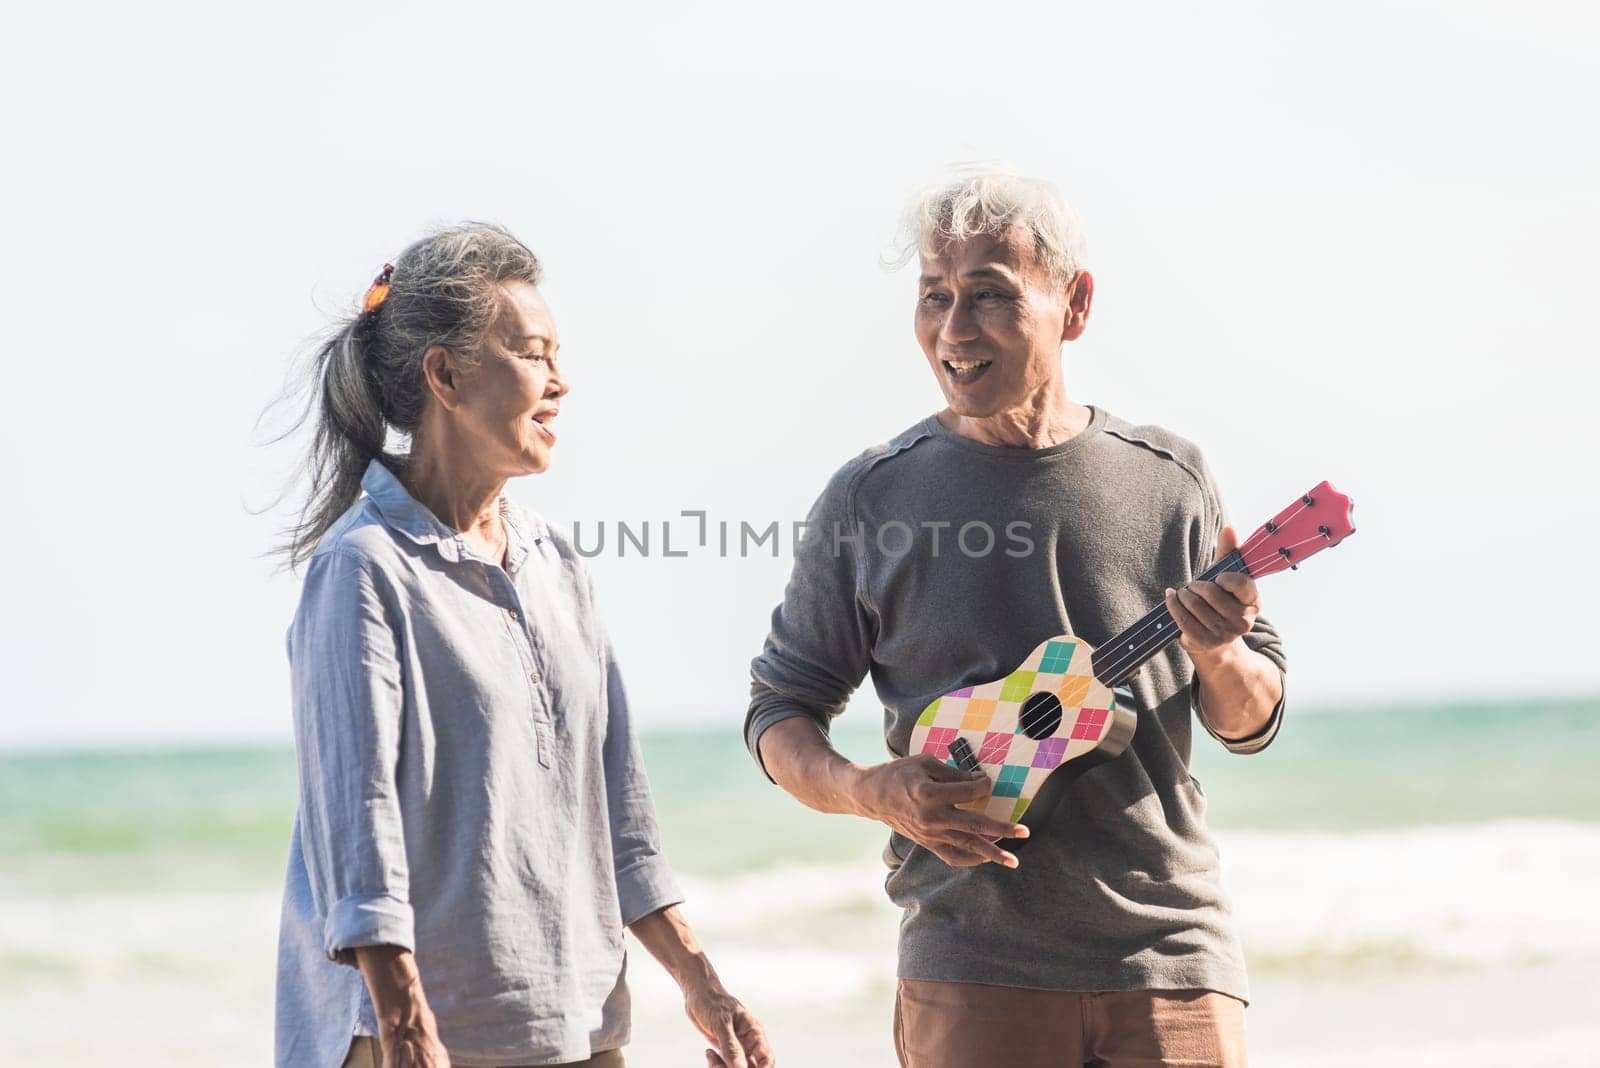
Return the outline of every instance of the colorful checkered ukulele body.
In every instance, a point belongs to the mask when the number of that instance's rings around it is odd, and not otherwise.
[[[1131,694],[1123,684],[1180,633],[1163,602],[1097,650],[1075,636],[1057,636],[1040,643],[1016,670],[998,680],[953,691],[933,700],[920,716],[910,739],[910,753],[928,753],[949,764],[986,773],[993,783],[990,797],[961,806],[1034,829],[1044,822],[1077,777],[1124,752],[1134,735],[1136,720]],[[1354,532],[1350,499],[1323,481],[1254,532],[1237,550],[1220,560],[1199,577],[1208,581],[1229,570],[1257,578],[1293,567]]]

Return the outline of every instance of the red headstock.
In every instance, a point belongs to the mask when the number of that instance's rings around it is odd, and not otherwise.
[[[1338,543],[1355,530],[1351,517],[1353,503],[1349,497],[1335,491],[1329,482],[1324,480],[1258,529],[1241,545],[1239,552],[1250,575],[1257,578],[1298,565],[1315,553]]]

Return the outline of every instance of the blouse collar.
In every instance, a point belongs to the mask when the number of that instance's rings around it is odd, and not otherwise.
[[[361,484],[385,524],[420,545],[434,545],[444,559],[455,563],[465,558],[481,561],[485,559],[471,552],[462,533],[438,519],[425,505],[413,498],[393,472],[375,457],[369,463]],[[545,532],[542,522],[514,503],[502,492],[497,503],[507,536],[506,563],[509,572],[517,571],[543,539]]]

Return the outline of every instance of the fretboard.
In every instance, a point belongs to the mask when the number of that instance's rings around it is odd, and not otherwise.
[[[1181,635],[1164,602],[1132,625],[1098,648],[1091,657],[1091,667],[1095,678],[1107,687],[1114,688],[1128,679],[1146,662]],[[1227,571],[1249,573],[1241,554],[1236,551],[1223,558],[1199,576],[1197,580],[1211,580]]]

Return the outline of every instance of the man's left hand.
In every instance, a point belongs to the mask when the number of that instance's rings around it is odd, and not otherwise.
[[[1227,572],[1210,581],[1195,580],[1181,590],[1167,589],[1165,593],[1166,607],[1181,631],[1180,644],[1192,659],[1220,653],[1252,628],[1259,610],[1256,581],[1243,573]],[[1220,559],[1238,549],[1238,534],[1232,526],[1224,526],[1218,537],[1216,558]]]

